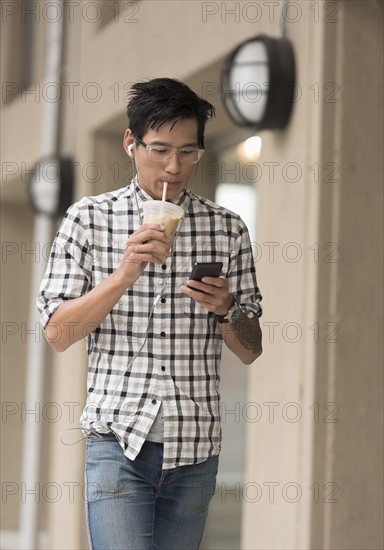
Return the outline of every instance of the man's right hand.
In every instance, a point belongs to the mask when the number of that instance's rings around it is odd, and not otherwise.
[[[153,262],[162,265],[165,260],[160,258],[159,255],[167,258],[171,255],[170,248],[170,242],[165,235],[165,226],[156,224],[145,224],[132,234],[127,241],[123,259],[116,271],[123,279],[126,283],[127,287],[133,284],[141,275],[149,262]],[[161,242],[152,242],[153,239]]]

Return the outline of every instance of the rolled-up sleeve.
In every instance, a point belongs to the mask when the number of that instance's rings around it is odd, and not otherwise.
[[[257,283],[255,264],[248,229],[240,219],[240,223],[235,243],[231,251],[231,258],[228,276],[229,282],[229,289],[235,298],[242,307],[260,317],[263,312],[261,304],[262,296]]]
[[[45,329],[53,313],[64,301],[82,296],[91,289],[92,273],[92,256],[87,238],[87,230],[86,225],[80,217],[85,213],[75,204],[68,209],[53,243],[46,271],[40,287],[37,299],[37,306],[41,314],[41,324]]]

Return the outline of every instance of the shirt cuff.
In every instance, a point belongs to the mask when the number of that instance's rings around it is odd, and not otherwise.
[[[56,310],[63,302],[63,300],[54,300],[56,301],[52,301],[44,307],[41,313],[40,321],[44,329],[45,330],[48,323],[51,317]]]

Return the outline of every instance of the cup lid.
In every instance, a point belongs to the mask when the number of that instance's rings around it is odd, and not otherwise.
[[[157,200],[146,200],[142,205],[143,211],[152,211],[156,213],[167,212],[165,213],[174,214],[181,218],[185,213],[183,208],[173,203],[165,201]]]

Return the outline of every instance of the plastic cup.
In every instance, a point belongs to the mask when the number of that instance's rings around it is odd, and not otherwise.
[[[143,224],[159,224],[164,225],[165,229],[164,234],[170,241],[170,248],[172,247],[173,241],[179,221],[184,217],[184,209],[172,203],[158,200],[148,200],[142,204],[143,214]],[[164,245],[164,242],[153,239],[147,242],[155,242]],[[165,261],[168,257],[157,254],[155,255]]]

